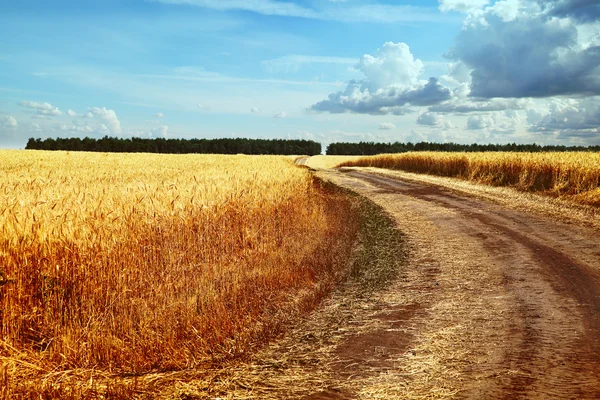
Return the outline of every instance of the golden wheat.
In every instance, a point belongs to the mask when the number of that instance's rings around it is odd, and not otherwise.
[[[310,306],[330,287],[340,270],[340,252],[349,251],[352,233],[332,218],[334,208],[343,216],[348,204],[331,204],[315,188],[308,170],[295,167],[289,157],[71,153],[31,151],[0,151],[0,360],[7,383],[11,380],[17,392],[25,370],[40,375],[50,371],[88,368],[137,374],[153,370],[182,369],[241,355],[278,332],[281,325]]]
[[[578,203],[600,206],[600,154],[585,152],[551,153],[512,153],[508,152],[492,153],[464,153],[416,152],[414,153],[390,154],[367,157],[343,163],[337,166],[361,166],[397,169],[411,172],[459,178],[489,185],[514,187],[518,190],[536,192],[557,196],[569,196]]]

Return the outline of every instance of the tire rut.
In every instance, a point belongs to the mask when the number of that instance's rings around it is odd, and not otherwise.
[[[507,320],[502,360],[495,366],[496,376],[490,379],[489,389],[466,390],[459,392],[458,397],[469,398],[600,398],[600,258],[598,252],[600,246],[593,232],[582,232],[578,227],[545,220],[526,213],[511,210],[471,197],[454,193],[438,186],[420,184],[350,169],[343,174],[372,186],[378,194],[408,196],[431,206],[451,211],[457,216],[437,222],[445,229],[451,229],[481,244],[503,275],[503,283],[512,303]]]

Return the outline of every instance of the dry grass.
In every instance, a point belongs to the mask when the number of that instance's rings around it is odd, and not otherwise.
[[[559,153],[458,153],[420,152],[389,155],[382,155],[362,158],[341,163],[337,166],[356,166],[386,168],[447,177],[454,177],[488,185],[513,187],[523,191],[544,193],[549,195],[570,197],[575,202],[600,207],[600,154],[583,152]]]
[[[93,379],[161,371],[186,369],[242,357],[279,333],[286,324],[313,307],[338,278],[358,227],[347,223],[351,205],[341,197],[327,198],[305,169],[295,168],[291,159],[283,157],[113,154],[15,151],[2,151],[0,172],[0,362],[1,398],[89,398],[99,394],[125,399],[137,390],[135,382],[123,386],[118,379],[99,388]]]
[[[348,340],[382,327],[376,316],[380,313],[382,292],[387,292],[388,286],[393,285],[401,274],[406,262],[406,250],[404,239],[390,218],[380,207],[363,197],[349,194],[359,214],[360,234],[348,271],[348,276],[315,312],[295,326],[280,340],[275,341],[252,357],[249,362],[231,365],[227,368],[208,372],[159,393],[159,398],[216,399],[299,399],[332,387],[339,389],[343,386],[338,380],[337,371],[349,365],[349,370],[368,375],[380,373],[374,367],[357,362],[349,361],[346,356],[336,355],[336,348]],[[332,195],[342,195],[338,189]],[[355,377],[348,381],[359,382]],[[392,289],[397,296],[401,293]]]

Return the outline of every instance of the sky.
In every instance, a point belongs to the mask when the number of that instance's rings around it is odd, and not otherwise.
[[[0,126],[0,148],[24,148],[28,138],[71,137],[219,138],[224,137],[309,139],[323,143],[368,141],[385,142],[530,143],[572,145],[600,145],[600,3],[596,0],[396,0],[21,0],[0,2]]]

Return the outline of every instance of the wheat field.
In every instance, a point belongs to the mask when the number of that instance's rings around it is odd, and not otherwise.
[[[338,167],[371,167],[395,169],[411,172],[458,178],[488,185],[513,187],[522,191],[537,192],[553,196],[567,197],[578,203],[600,207],[600,153],[582,152],[550,153],[513,153],[509,152],[483,153],[413,152],[415,153],[389,154],[367,157],[340,163]]]
[[[56,373],[88,369],[123,374],[186,369],[243,356],[279,333],[286,323],[313,307],[337,280],[358,228],[351,223],[351,206],[343,196],[327,196],[306,169],[295,167],[291,158],[270,156],[107,154],[29,151],[0,151],[0,381],[0,398],[37,397],[41,393],[55,393],[61,382]]]

